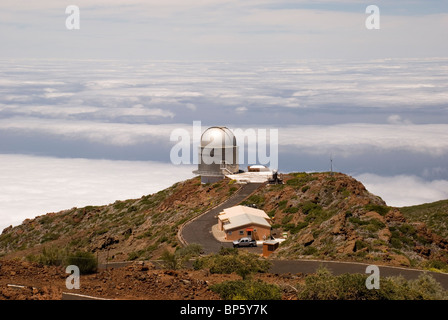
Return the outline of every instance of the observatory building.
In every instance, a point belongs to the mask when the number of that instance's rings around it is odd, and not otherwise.
[[[239,172],[238,155],[238,148],[234,134],[226,127],[219,127],[219,126],[207,128],[201,136],[200,145],[198,148],[198,170],[193,171],[193,173],[201,175],[201,183],[213,183],[223,179],[227,175],[235,174]]]

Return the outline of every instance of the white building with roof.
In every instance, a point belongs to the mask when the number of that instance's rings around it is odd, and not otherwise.
[[[236,240],[242,237],[249,237],[255,240],[263,240],[269,238],[271,230],[270,217],[262,210],[239,205],[237,206],[225,209],[218,215],[218,230],[225,232],[226,240]]]

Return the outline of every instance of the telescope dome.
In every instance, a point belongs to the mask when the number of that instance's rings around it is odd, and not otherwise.
[[[237,173],[239,172],[238,155],[238,150],[237,141],[233,133],[226,127],[217,126],[207,128],[201,136],[200,146],[198,148],[198,169],[192,172],[201,175],[201,183],[212,183],[224,179],[226,175]]]
[[[232,132],[226,127],[210,127],[202,134],[201,139],[201,147],[214,148],[232,147],[236,146],[236,139]]]

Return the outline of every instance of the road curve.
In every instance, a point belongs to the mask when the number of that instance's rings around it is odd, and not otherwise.
[[[312,260],[283,260],[269,259],[273,263],[268,273],[277,274],[298,274],[296,273],[310,274],[315,273],[320,266],[324,266],[331,271],[334,275],[338,275],[348,273],[353,273],[366,274],[366,269],[369,264],[365,263],[336,261]],[[381,277],[402,276],[408,280],[417,279],[421,274],[426,272],[433,276],[447,291],[448,289],[448,274],[446,273],[428,272],[430,271],[400,267],[384,266],[378,265]],[[111,262],[107,264],[108,268],[120,268],[134,263],[130,261],[124,262]],[[158,268],[163,268],[159,260],[148,260]]]
[[[307,260],[277,260],[271,259],[272,266],[269,272],[274,274],[297,273],[302,273],[307,274],[314,273],[320,266],[324,266],[331,271],[334,275],[338,275],[346,273],[355,273],[366,274],[366,269],[369,264],[364,263],[331,261]],[[417,279],[422,273],[426,272],[433,276],[447,291],[448,289],[448,274],[444,273],[430,272],[429,271],[406,268],[398,267],[384,266],[378,265],[381,277],[402,276],[408,280]]]
[[[221,246],[227,247],[232,245],[229,243],[223,243],[216,240],[211,231],[213,225],[217,223],[217,219],[215,218],[223,209],[237,205],[243,201],[259,188],[265,184],[262,183],[249,183],[244,185],[230,198],[216,207],[210,210],[204,214],[186,224],[180,232],[183,239],[187,244],[196,243],[202,245],[205,254],[219,251]]]

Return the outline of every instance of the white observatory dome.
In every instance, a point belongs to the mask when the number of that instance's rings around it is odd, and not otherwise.
[[[236,139],[232,132],[228,128],[224,127],[210,127],[202,134],[201,139],[201,147],[214,148],[232,147],[236,146]]]

